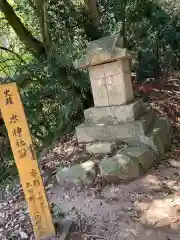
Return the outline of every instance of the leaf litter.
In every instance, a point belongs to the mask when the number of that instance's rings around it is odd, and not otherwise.
[[[102,187],[97,196],[95,188],[74,189],[68,190],[56,185],[55,182],[55,174],[59,166],[67,167],[77,163],[82,162],[88,159],[97,160],[92,156],[85,152],[85,146],[82,144],[78,145],[76,138],[74,133],[65,136],[54,143],[49,149],[45,149],[40,158],[40,166],[48,198],[50,203],[54,203],[54,218],[59,218],[70,217],[74,222],[67,240],[96,240],[101,239],[114,240],[118,239],[127,240],[141,240],[145,239],[152,240],[162,240],[166,239],[173,240],[179,239],[180,235],[180,133],[180,95],[178,91],[174,90],[161,90],[150,93],[148,102],[159,115],[163,115],[167,114],[173,126],[173,131],[172,148],[166,155],[160,165],[155,167],[151,170],[143,177],[125,185],[121,184]],[[7,184],[6,190],[0,192],[0,239],[4,240],[11,239],[35,239],[27,207],[21,186],[16,179],[12,187],[12,183]]]

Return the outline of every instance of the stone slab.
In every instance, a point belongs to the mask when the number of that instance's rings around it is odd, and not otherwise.
[[[86,151],[90,153],[91,154],[108,154],[112,152],[115,148],[116,147],[116,143],[106,142],[96,142],[94,143],[90,143],[86,145]]]
[[[144,146],[140,146],[142,147],[128,147],[123,150],[122,153],[128,156],[138,164],[140,165],[140,170],[141,168],[142,172],[145,172],[153,166],[154,162],[154,158],[155,158],[153,150],[148,147]]]
[[[140,120],[135,121],[126,123],[112,124],[98,124],[96,125],[82,124],[77,127],[76,128],[76,132],[77,138],[79,143],[82,142],[109,141],[122,140],[126,138],[138,138],[142,135],[145,135],[149,130],[151,128],[152,124],[155,120],[156,116],[154,112],[148,112],[147,114],[143,116]]]
[[[130,58],[138,56],[135,52],[129,51],[122,46],[121,41],[122,41],[120,36],[119,38],[119,34],[114,36],[110,36],[93,41],[88,43],[86,54],[85,56],[78,61],[77,60],[74,64],[76,68],[86,68],[90,66],[98,65],[104,63],[117,60],[117,59],[124,58]]]
[[[111,123],[115,124],[119,122],[124,122],[137,120],[142,114],[144,111],[145,106],[144,106],[142,101],[140,100],[139,100],[132,103],[125,105],[116,106],[96,107],[90,108],[84,111],[85,121],[91,124],[95,124],[104,123],[108,124]]]
[[[167,117],[162,117],[158,119],[155,123],[153,127],[153,131],[155,131],[155,129],[160,129],[161,133],[161,136],[163,140],[164,144],[165,151],[170,147],[171,143],[171,126],[169,122]]]
[[[101,161],[99,166],[100,170],[100,175],[104,177],[108,182],[111,182],[119,180],[124,180],[122,181],[128,180],[128,181],[136,178],[139,177],[140,173],[138,164],[137,164],[131,160],[131,158],[121,153],[118,153],[112,157],[108,158],[106,157]]]
[[[145,144],[152,148],[153,150],[156,154],[156,161],[158,161],[159,162],[164,155],[170,145],[170,138],[171,140],[170,131],[170,124],[167,119],[168,118],[161,118],[157,119],[150,132],[145,136],[145,135],[140,136],[140,141]]]
[[[81,187],[85,185],[91,185],[93,182],[96,176],[96,170],[93,162],[92,161],[88,161],[81,164],[78,164],[68,168],[59,168],[59,169],[56,174],[56,179],[59,185],[64,185],[69,188],[72,187],[80,186]]]

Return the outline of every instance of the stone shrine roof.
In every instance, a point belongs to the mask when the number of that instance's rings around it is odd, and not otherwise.
[[[99,39],[88,43],[86,54],[84,57],[77,61],[74,64],[76,68],[87,68],[87,67],[101,64],[109,62],[114,61],[121,58],[129,58],[129,59],[133,58],[136,54],[135,52],[129,51],[125,48],[121,48],[120,38],[117,34],[116,36],[111,36],[104,38]]]

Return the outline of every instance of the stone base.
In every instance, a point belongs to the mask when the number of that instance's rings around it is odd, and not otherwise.
[[[68,188],[79,186],[91,185],[94,181],[96,177],[96,169],[94,163],[91,161],[86,161],[86,162],[79,164],[73,166],[69,168],[59,168],[59,169],[56,174],[56,178],[59,185],[67,186],[65,187]]]
[[[110,183],[113,182],[120,180],[127,181],[131,180],[140,176],[139,168],[138,164],[132,160],[128,155],[125,155],[120,152],[117,153],[117,154],[112,157],[108,158],[106,157],[101,161],[99,166],[101,175],[105,179]]]
[[[138,177],[142,174],[146,172],[155,164],[160,161],[168,149],[170,145],[171,135],[171,130],[169,122],[166,118],[159,118],[155,123],[150,131],[147,136],[140,136],[140,139],[135,141],[131,140],[127,142],[129,146],[119,151],[112,157],[105,157],[100,163],[101,176],[105,178],[108,182],[112,182],[118,180],[128,181]]]
[[[102,123],[102,124],[91,125],[87,123],[82,124],[77,127],[76,128],[76,133],[79,144],[81,142],[85,142],[106,141],[111,141],[127,139],[132,138],[138,138],[142,135],[143,136],[147,134],[156,118],[156,116],[154,112],[150,111],[138,120],[125,123],[111,124],[106,124]]]
[[[116,147],[116,143],[106,142],[95,142],[97,143],[92,143],[86,144],[86,151],[91,154],[108,154],[112,153],[112,152]]]
[[[120,122],[134,121],[138,119],[145,111],[145,107],[142,102],[141,99],[130,104],[118,106],[95,107],[91,108],[90,108],[84,111],[84,115],[85,117],[86,123],[93,124],[98,124],[102,123],[109,124],[116,124]]]
[[[160,161],[161,159],[164,155],[167,150],[170,146],[171,140],[171,128],[167,118],[159,118],[161,119],[157,119],[150,132],[145,136],[140,136],[140,141],[145,144],[152,148],[153,151],[155,152],[157,161]]]
[[[171,128],[169,123],[166,118],[158,118],[154,123],[149,130],[146,135],[144,131],[142,136],[140,128],[139,126],[136,130],[137,130],[136,135],[134,139],[129,136],[129,139],[126,138],[125,145],[120,151],[117,147],[114,152],[113,150],[113,155],[106,156],[99,162],[88,161],[82,164],[78,164],[69,168],[61,169],[57,172],[56,176],[58,184],[64,184],[66,181],[67,186],[89,186],[93,184],[98,174],[103,178],[109,183],[120,181],[127,181],[132,180],[137,178],[148,171],[153,165],[158,163],[162,158],[170,146],[171,134]],[[98,152],[103,154],[110,153],[112,149],[115,144],[106,142],[97,142],[99,143],[87,144],[87,146],[92,153],[97,154]],[[121,135],[117,136],[118,131],[122,130],[125,134],[125,129],[130,130],[127,125],[124,129],[123,124],[119,124],[117,129],[114,130],[113,134],[110,134],[107,129],[108,129],[106,124],[100,133],[99,137],[102,139],[103,137],[107,139],[107,137],[111,138],[115,136],[116,139],[121,138]],[[91,131],[89,129],[88,135],[86,139],[92,140],[89,136],[97,138],[98,130],[92,132],[92,128]],[[154,115],[149,113],[151,116],[151,120],[149,120],[149,124],[153,122],[152,116]],[[138,125],[143,129],[143,122],[141,119],[141,124]],[[148,122],[144,120],[145,126],[148,126]],[[97,163],[99,170],[101,172],[97,172]],[[103,131],[107,134],[111,135],[103,135]],[[131,131],[129,131],[131,136],[133,135]],[[85,139],[85,135],[80,139]],[[113,128],[117,125],[113,125],[111,127]],[[132,123],[136,126],[135,122]],[[122,129],[119,129],[121,125]],[[126,130],[126,135],[128,132]],[[150,119],[150,115],[149,118],[146,119]],[[84,127],[83,130],[84,133]]]

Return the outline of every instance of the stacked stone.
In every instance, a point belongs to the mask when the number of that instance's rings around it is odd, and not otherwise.
[[[133,90],[131,80],[131,58],[132,52],[117,47],[117,37],[110,37],[89,43],[86,56],[77,64],[77,68],[88,68],[89,72],[95,106],[84,111],[85,122],[76,128],[78,142],[112,141],[131,138],[137,138],[141,135],[147,134],[155,120],[155,114],[150,110],[146,109],[141,100],[134,100]]]
[[[113,36],[91,42],[88,46],[86,56],[79,61],[76,65],[77,68],[88,68],[89,72],[95,106],[84,111],[85,122],[76,128],[78,142],[82,142],[111,141],[133,139],[146,139],[145,136],[149,136],[153,131],[153,126],[157,125],[157,119],[155,114],[150,107],[145,107],[141,100],[135,100],[134,98],[131,80],[131,62],[132,56],[136,54],[126,50],[128,49],[119,48],[118,36]]]
[[[76,127],[76,133],[79,144],[83,142],[87,144],[87,152],[94,154],[99,153],[106,154],[112,152],[117,141],[122,141],[128,143],[128,147],[118,151],[111,157],[104,157],[100,163],[99,167],[102,175],[108,180],[112,179],[129,180],[138,177],[142,172],[146,172],[152,165],[161,159],[170,145],[170,133],[171,135],[170,125],[167,118],[157,118],[151,107],[145,106],[141,100],[135,100],[131,80],[131,63],[134,53],[119,47],[118,36],[103,38],[89,43],[85,57],[80,60],[76,65],[77,68],[88,68],[89,72],[94,102],[94,107],[84,111],[85,120],[84,123]],[[92,169],[95,166],[91,163]]]

